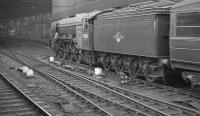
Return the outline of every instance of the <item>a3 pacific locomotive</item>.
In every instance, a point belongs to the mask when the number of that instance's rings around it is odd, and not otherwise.
[[[183,79],[192,82],[192,86],[200,83],[200,78],[199,74],[200,68],[200,37],[200,2],[197,0],[188,0],[172,6],[172,4],[170,3],[154,1],[150,1],[142,3],[133,4],[119,9],[110,9],[102,11],[94,11],[94,12],[78,14],[74,17],[65,18],[55,22],[52,25],[52,30],[57,31],[59,36],[55,43],[54,48],[56,50],[57,56],[64,60],[75,61],[73,62],[84,63],[93,66],[100,66],[105,70],[112,70],[116,72],[123,72],[129,75],[145,77],[147,80],[154,81],[161,80],[165,83],[169,83],[172,78],[175,78],[174,73],[182,74]]]

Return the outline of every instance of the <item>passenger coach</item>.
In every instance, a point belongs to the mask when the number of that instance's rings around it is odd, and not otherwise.
[[[182,76],[185,78],[183,79],[189,81],[193,84],[191,85],[200,84],[200,33],[200,1],[198,0],[187,0],[183,2],[174,6],[171,10],[171,27],[170,34],[170,53],[172,65],[173,68],[177,68],[182,70],[180,71],[183,71]]]

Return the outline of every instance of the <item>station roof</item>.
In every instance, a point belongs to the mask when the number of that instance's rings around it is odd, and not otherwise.
[[[198,3],[200,3],[200,0],[183,0],[183,1],[173,6],[173,8],[182,7],[183,6],[190,5]]]
[[[172,12],[178,12],[187,11],[191,11],[200,10],[200,0],[183,0],[183,1],[177,4],[172,7]]]

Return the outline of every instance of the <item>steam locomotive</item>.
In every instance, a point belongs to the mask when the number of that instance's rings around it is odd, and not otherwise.
[[[153,81],[163,81],[166,85],[172,80],[180,75],[183,80],[190,82],[192,86],[200,84],[199,72],[200,70],[200,37],[200,2],[197,0],[189,0],[173,5],[172,3],[155,1],[150,1],[141,3],[131,4],[125,7],[116,9],[109,9],[101,11],[95,11],[88,13],[84,13],[78,14],[74,17],[68,17],[52,23],[52,29],[54,33],[58,33],[59,37],[55,40],[53,48],[56,50],[56,56],[60,57],[63,60],[67,60],[79,63],[83,63],[92,66],[100,66],[105,70],[112,70],[116,72],[123,72],[128,75],[145,77],[146,80]]]

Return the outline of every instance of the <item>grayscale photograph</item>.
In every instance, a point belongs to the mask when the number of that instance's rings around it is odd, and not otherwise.
[[[200,0],[0,0],[0,116],[200,116]]]

